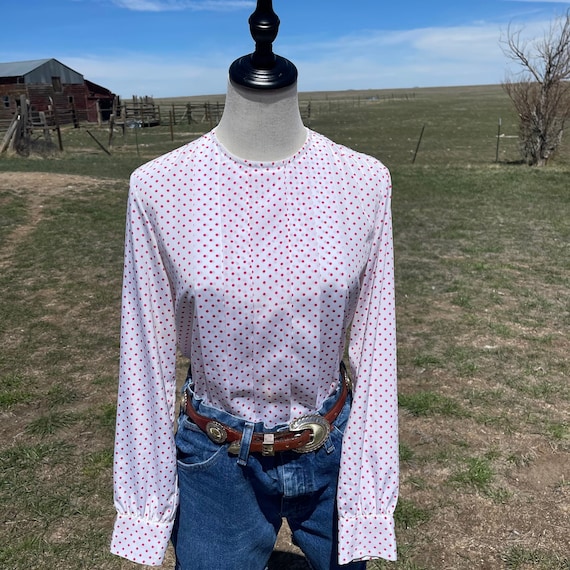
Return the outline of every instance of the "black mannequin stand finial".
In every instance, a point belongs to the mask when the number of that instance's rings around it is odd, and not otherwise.
[[[297,78],[297,70],[293,63],[286,59],[273,53],[272,44],[277,37],[280,21],[278,17],[273,10],[272,0],[258,0],[256,9],[249,18],[250,30],[256,45],[254,53],[242,57],[233,62],[229,71],[231,80],[236,84],[255,89],[278,89],[286,87],[296,82]]]

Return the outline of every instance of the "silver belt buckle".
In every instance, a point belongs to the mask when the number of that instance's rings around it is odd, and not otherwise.
[[[301,432],[310,429],[312,433],[311,441],[303,446],[292,450],[298,453],[309,453],[318,449],[325,443],[330,433],[331,428],[329,423],[321,414],[308,414],[294,420],[288,425],[291,432]]]

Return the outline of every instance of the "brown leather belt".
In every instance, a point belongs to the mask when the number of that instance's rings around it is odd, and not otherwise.
[[[330,426],[339,415],[346,401],[350,388],[350,381],[343,365],[341,369],[343,379],[341,393],[333,406],[324,416],[317,413],[303,416],[292,421],[289,425],[289,430],[269,433],[255,432],[249,448],[250,452],[257,452],[270,457],[277,452],[292,450],[299,453],[307,453],[322,447],[330,432]],[[198,413],[192,405],[190,395],[187,390],[183,405],[186,415],[213,441],[219,444],[230,443],[229,452],[235,454],[239,453],[242,432]]]

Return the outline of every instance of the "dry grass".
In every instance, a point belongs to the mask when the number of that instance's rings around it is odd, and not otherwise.
[[[416,570],[568,570],[570,439],[568,336],[570,325],[570,201],[567,159],[563,153],[548,170],[530,170],[515,164],[516,146],[504,147],[503,164],[494,164],[494,122],[498,113],[507,118],[509,109],[497,88],[419,91],[417,97],[342,104],[342,97],[312,117],[313,127],[337,140],[384,158],[393,171],[401,406],[402,496],[397,513],[400,560],[394,564],[374,561],[369,568]],[[166,130],[140,134],[145,156],[137,156],[129,138],[112,158],[87,150],[80,131],[65,134],[70,149],[56,161],[0,160],[0,500],[2,532],[0,567],[12,570],[58,568],[62,570],[136,568],[107,554],[113,515],[111,488],[112,445],[115,405],[124,210],[128,172],[141,161],[166,150],[171,143]],[[409,163],[420,126],[428,122],[430,130],[415,166]],[[170,552],[164,569],[173,566]]]

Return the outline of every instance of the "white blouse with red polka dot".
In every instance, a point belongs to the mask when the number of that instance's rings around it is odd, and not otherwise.
[[[349,368],[355,385],[353,406],[344,439],[338,493],[340,563],[376,558],[395,559],[394,512],[398,488],[398,455],[394,284],[389,172],[378,160],[351,150],[309,130],[304,148],[287,160],[259,163],[243,160],[229,154],[218,142],[214,131],[137,169],[131,178],[126,235],[121,336],[121,358],[115,455],[115,504],[118,511],[111,551],[141,564],[160,565],[168,543],[177,506],[176,456],[173,435],[176,407],[176,349],[190,359],[196,394],[209,404],[247,420],[274,426],[316,410],[337,385],[340,360],[344,354],[346,333],[350,323]]]

